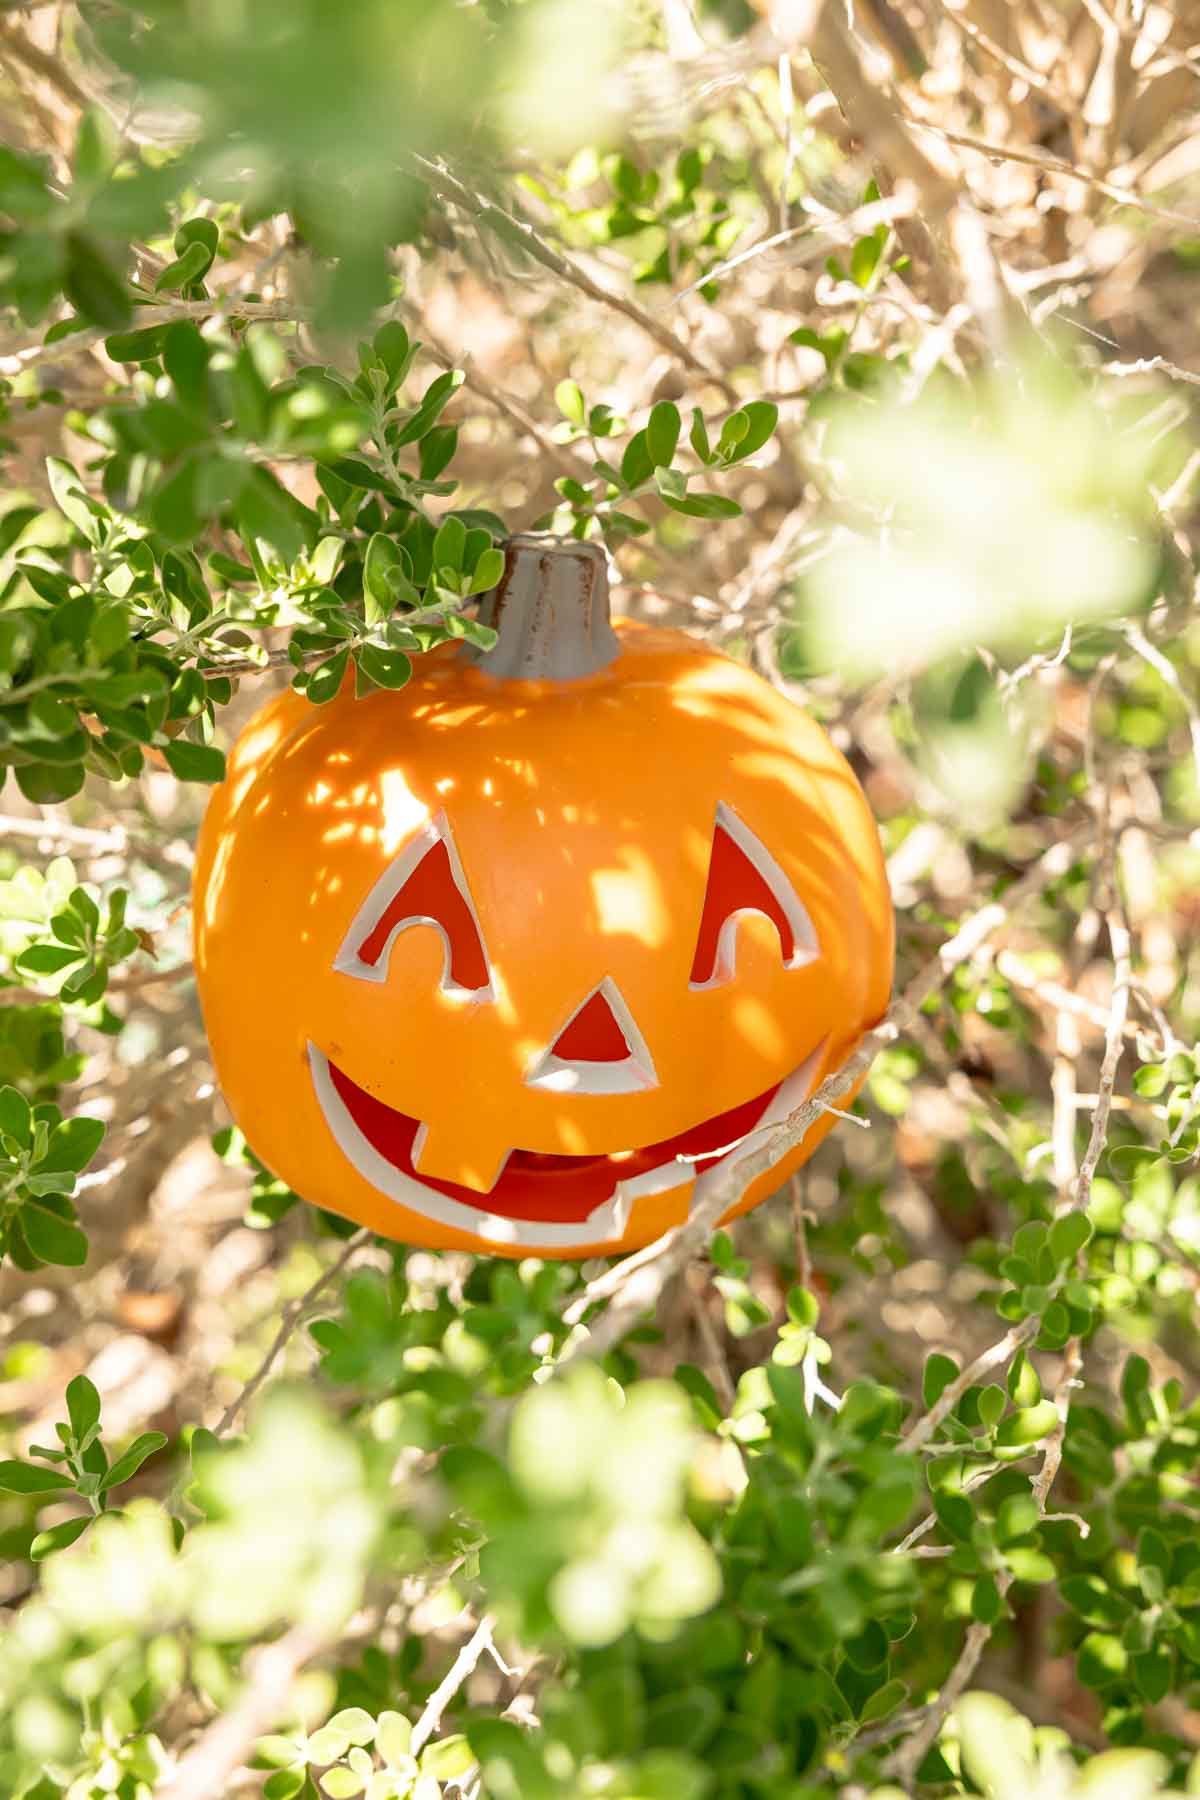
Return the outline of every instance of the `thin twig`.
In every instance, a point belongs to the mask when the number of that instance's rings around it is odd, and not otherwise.
[[[226,1409],[213,1431],[218,1438],[227,1431],[241,1410],[246,1407],[261,1387],[275,1362],[310,1305],[345,1268],[354,1254],[371,1236],[370,1231],[364,1228],[354,1234],[346,1243],[340,1255],[310,1286],[307,1290],[284,1309],[276,1336],[258,1368]]]
[[[1042,150],[1024,150],[1005,144],[950,130],[907,113],[907,122],[912,127],[935,134],[950,144],[977,151],[993,160],[1019,162],[1077,181],[1102,193],[1120,205],[1128,206],[1165,222],[1195,231],[1200,228],[1200,219],[1144,200],[1136,193]]]
[[[410,1752],[416,1758],[432,1734],[439,1728],[443,1712],[471,1675],[484,1653],[491,1649],[496,1620],[491,1614],[485,1614],[469,1640],[462,1647],[446,1675],[430,1696],[413,1729]]]
[[[473,216],[478,222],[596,302],[625,316],[696,376],[719,387],[734,405],[739,397],[734,387],[721,372],[710,367],[680,337],[634,302],[596,282],[579,264],[548,244],[528,221],[520,219],[466,186],[442,164],[412,153],[411,161],[423,180],[439,195]]]
[[[913,1453],[930,1440],[944,1421],[954,1410],[967,1391],[983,1377],[999,1367],[1006,1366],[1018,1352],[1038,1335],[1042,1324],[1039,1317],[1032,1315],[1011,1328],[1004,1337],[977,1355],[943,1391],[936,1402],[910,1427],[900,1440],[900,1449]]]
[[[727,1414],[732,1409],[736,1391],[719,1334],[708,1311],[706,1287],[691,1295],[691,1309],[705,1357],[713,1388],[722,1407]]]

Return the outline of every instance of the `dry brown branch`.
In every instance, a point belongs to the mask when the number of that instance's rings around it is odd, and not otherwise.
[[[703,1366],[708,1374],[721,1405],[727,1413],[731,1409],[735,1398],[735,1385],[731,1376],[724,1347],[709,1312],[706,1282],[704,1287],[690,1294],[690,1306],[704,1355]]]
[[[1060,92],[1047,76],[1007,50],[972,20],[962,8],[949,6],[946,0],[937,0],[942,14],[975,45],[1016,79],[1044,96],[1061,112],[1068,113],[1072,104],[1069,98]]]
[[[987,233],[968,193],[940,170],[912,138],[902,103],[885,82],[867,81],[853,40],[836,5],[824,7],[811,51],[852,130],[873,152],[893,177],[907,177],[922,196],[925,220],[943,225],[961,287],[994,352],[1003,353],[1008,331],[1008,300]]]
[[[445,166],[414,155],[413,164],[435,193],[471,215],[477,222],[601,305],[629,319],[699,379],[715,384],[734,405],[739,397],[735,388],[721,372],[712,368],[701,359],[686,342],[649,313],[623,295],[598,283],[576,262],[550,245],[528,221],[518,218],[471,190]]]
[[[157,1800],[213,1800],[226,1793],[228,1780],[245,1760],[257,1739],[279,1723],[286,1710],[297,1675],[324,1647],[324,1641],[307,1627],[296,1626],[276,1641],[252,1652],[247,1659],[247,1683],[237,1703],[215,1719],[188,1751],[165,1786],[158,1790]]]
[[[906,122],[914,128],[930,132],[958,147],[976,151],[994,161],[1011,161],[1027,164],[1070,179],[1092,188],[1121,205],[1133,208],[1149,216],[1192,231],[1200,230],[1200,219],[1145,200],[1133,190],[1121,186],[1042,149],[1016,147],[956,131],[908,113]]]
[[[295,322],[305,317],[304,309],[289,301],[247,301],[234,294],[224,294],[200,301],[153,302],[136,308],[135,323],[138,329],[185,320],[202,321],[214,316],[247,323],[266,321]],[[96,328],[77,332],[48,344],[41,338],[10,346],[0,345],[0,371],[12,374],[43,359],[62,362],[92,350],[113,333],[110,328]]]

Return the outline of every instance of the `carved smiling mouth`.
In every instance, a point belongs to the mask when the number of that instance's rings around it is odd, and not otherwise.
[[[492,1241],[531,1248],[567,1249],[623,1236],[634,1204],[644,1196],[664,1192],[716,1171],[738,1154],[746,1137],[781,1120],[811,1093],[825,1046],[823,1041],[794,1072],[764,1093],[668,1139],[619,1155],[570,1156],[511,1149],[489,1193],[417,1174],[413,1159],[422,1129],[421,1121],[371,1096],[310,1043],[308,1051],[315,1092],[330,1129],[347,1159],[377,1190],[424,1216]]]

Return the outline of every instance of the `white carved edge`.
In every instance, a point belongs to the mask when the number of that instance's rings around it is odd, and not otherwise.
[[[355,915],[334,960],[334,969],[357,978],[381,984],[387,979],[390,952],[398,933],[415,924],[430,925],[438,932],[443,944],[443,967],[440,984],[443,993],[482,1002],[495,1000],[495,984],[480,923],[445,810],[423,824],[376,882]],[[440,841],[446,846],[452,878],[471,915],[489,977],[487,986],[469,989],[453,982],[451,946],[444,924],[432,916],[414,913],[398,921],[390,932],[379,957],[373,966],[362,962],[357,950],[385,913],[390,904],[426,856]]]
[[[782,910],[792,930],[794,945],[793,955],[783,963],[786,969],[801,968],[819,956],[819,945],[813,921],[786,873],[760,840],[729,805],[719,801],[716,811],[715,829],[724,829],[762,877]],[[746,907],[733,910],[722,923],[719,933],[713,975],[705,982],[688,982],[692,991],[701,991],[719,986],[731,980],[735,972],[738,923],[740,918],[761,912],[758,908]]]
[[[529,1251],[572,1248],[618,1240],[626,1233],[634,1207],[641,1198],[673,1189],[693,1179],[693,1166],[673,1159],[617,1185],[609,1198],[595,1208],[584,1222],[574,1223],[512,1219],[455,1200],[397,1168],[373,1148],[352,1117],[334,1085],[327,1057],[310,1041],[308,1053],[315,1092],[328,1125],[344,1155],[361,1176],[386,1197],[431,1220],[494,1243],[518,1246]],[[728,1148],[720,1159],[695,1180],[693,1203],[704,1195],[738,1153],[748,1137],[778,1123],[811,1095],[824,1047],[824,1040],[782,1084],[750,1131]]]
[[[549,1048],[538,1058],[525,1078],[526,1085],[551,1091],[596,1094],[614,1094],[651,1089],[659,1084],[652,1056],[628,1006],[612,978],[606,976],[573,1011],[551,1042],[557,1042],[598,993],[606,1001],[625,1040],[628,1056],[618,1061],[603,1061],[562,1059]]]

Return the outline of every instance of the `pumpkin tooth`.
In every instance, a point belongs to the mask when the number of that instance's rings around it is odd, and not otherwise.
[[[456,1144],[442,1141],[445,1135],[436,1133],[430,1146],[430,1127],[426,1120],[418,1124],[411,1146],[410,1157],[412,1168],[421,1175],[431,1179],[449,1179],[469,1185],[482,1195],[491,1193],[505,1170],[512,1152],[510,1146],[502,1149],[489,1177],[485,1167],[464,1168],[463,1159]],[[443,1153],[439,1157],[439,1144]]]

